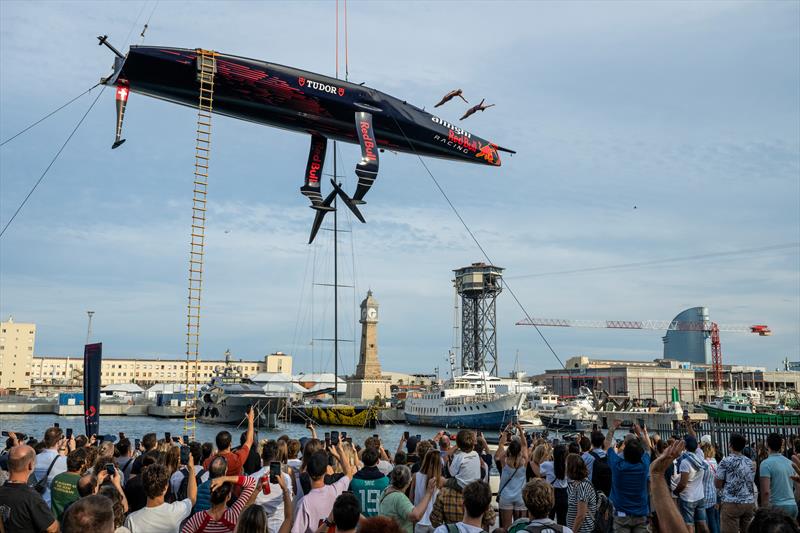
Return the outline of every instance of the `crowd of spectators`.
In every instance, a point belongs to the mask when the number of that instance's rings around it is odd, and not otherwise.
[[[620,421],[613,421],[605,434],[599,431],[562,440],[529,433],[515,423],[500,432],[494,454],[481,432],[463,429],[454,434],[441,431],[429,440],[405,433],[393,455],[388,453],[377,433],[360,444],[334,430],[319,438],[312,424],[308,438],[257,439],[251,410],[237,446],[230,431],[219,431],[214,443],[186,442],[184,438],[148,433],[136,439],[64,434],[60,427],[49,427],[38,441],[11,431],[0,459],[0,533],[424,533],[642,533],[646,532],[681,533],[800,533],[797,521],[800,485],[800,441],[788,441],[778,433],[770,434],[762,444],[750,443],[740,434],[731,435],[724,458],[708,435],[699,438],[690,422],[684,434],[663,439],[636,425],[620,436]]]

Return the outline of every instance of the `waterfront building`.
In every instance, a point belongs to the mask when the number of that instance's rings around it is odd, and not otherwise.
[[[662,359],[647,361],[607,360],[591,359],[585,356],[577,356],[567,360],[565,368],[549,370],[531,379],[535,384],[546,386],[559,396],[576,396],[581,386],[597,391],[605,390],[613,396],[627,396],[642,400],[653,399],[660,403],[671,401],[671,389],[677,389],[683,402],[699,403],[714,395],[713,373],[710,365]],[[763,367],[753,367],[737,365],[723,365],[723,388],[727,390],[751,388],[760,391],[766,399],[775,398],[782,391],[800,391],[800,372],[770,371]]]
[[[186,358],[121,358],[103,357],[101,372],[101,386],[125,383],[135,383],[146,386],[161,383],[183,383],[186,379]],[[35,386],[78,386],[82,385],[83,357],[63,357],[33,356],[29,381],[24,388]],[[249,376],[263,372],[279,372],[292,373],[292,356],[281,352],[266,355],[262,361],[245,360],[233,361],[233,365],[242,375]],[[201,360],[196,371],[191,372],[190,381],[202,384],[209,382],[217,370],[222,368],[226,362],[222,359],[217,360]]]
[[[32,323],[19,323],[14,321],[13,317],[9,317],[7,321],[0,322],[0,389],[12,389],[17,390],[29,387],[32,370],[32,362],[34,351],[36,331],[36,325]]]

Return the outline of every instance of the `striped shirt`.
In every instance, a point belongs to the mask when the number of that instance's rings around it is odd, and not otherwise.
[[[597,510],[597,497],[596,492],[592,484],[585,479],[578,482],[574,481],[570,482],[567,489],[568,495],[568,503],[567,524],[571,529],[574,524],[577,513],[578,502],[585,502],[587,506],[587,512],[580,528],[580,533],[590,533],[594,530],[595,522],[594,518]]]
[[[234,533],[239,516],[256,488],[257,479],[243,476],[239,476],[236,484],[242,486],[241,493],[232,506],[227,509],[219,520],[214,519],[212,515],[207,511],[202,511],[193,515],[185,524],[180,533]]]
[[[708,466],[708,469],[704,472],[705,504],[705,508],[707,509],[717,504],[718,500],[715,484],[716,473],[718,466],[717,462],[715,458],[703,459]]]

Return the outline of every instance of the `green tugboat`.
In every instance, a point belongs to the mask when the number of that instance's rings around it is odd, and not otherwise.
[[[719,422],[729,422],[747,424],[792,425],[800,425],[800,411],[779,408],[774,410],[766,411],[759,411],[754,408],[749,397],[744,395],[734,393],[726,394],[723,398],[702,406],[710,418]]]

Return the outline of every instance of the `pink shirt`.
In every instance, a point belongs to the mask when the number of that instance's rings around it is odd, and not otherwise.
[[[294,533],[314,533],[319,526],[319,523],[330,515],[336,498],[346,490],[348,489],[350,482],[350,477],[344,476],[331,485],[326,485],[320,488],[313,489],[301,499],[295,512],[295,520],[291,532]]]

